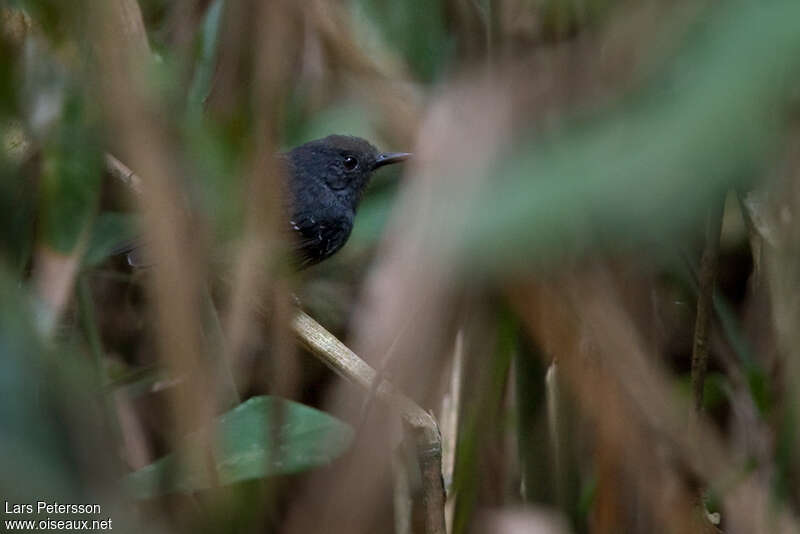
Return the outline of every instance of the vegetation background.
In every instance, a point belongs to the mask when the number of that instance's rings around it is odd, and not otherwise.
[[[800,298],[800,160],[797,113],[800,61],[800,4],[793,0],[746,1],[508,0],[108,0],[0,1],[0,496],[6,503],[2,521],[85,518],[75,514],[19,514],[7,506],[40,500],[99,504],[116,532],[550,532],[800,532]],[[352,238],[335,258],[298,274],[285,268],[281,173],[273,154],[330,132],[365,136],[383,149],[415,152],[408,166],[379,173],[364,199]],[[152,249],[152,267],[134,270],[114,251],[136,238]]]

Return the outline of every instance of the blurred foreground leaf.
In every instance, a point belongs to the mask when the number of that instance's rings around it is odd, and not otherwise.
[[[113,446],[99,445],[106,434],[95,376],[84,358],[80,358],[71,348],[43,342],[34,325],[33,303],[21,285],[0,267],[0,293],[4,296],[0,305],[0,430],[0,485],[4,490],[4,499],[13,502],[32,502],[36,500],[98,501],[99,496],[91,496],[93,490],[86,482],[88,473],[104,477],[112,463]],[[114,500],[114,494],[106,493],[102,499]],[[104,478],[94,478],[97,483],[102,483]],[[92,451],[91,455],[84,455],[83,451]]]
[[[409,0],[405,2],[395,2],[387,0],[352,0],[351,5],[355,11],[360,30],[374,38],[365,40],[373,45],[367,49],[379,47],[376,38],[385,42],[387,50],[398,51],[417,77],[427,82],[436,80],[446,61],[452,53],[454,42],[447,29],[444,4],[438,1],[422,0]]]
[[[485,481],[489,474],[487,461],[488,451],[497,446],[497,437],[503,435],[505,412],[503,404],[511,363],[519,347],[519,335],[517,321],[511,314],[504,310],[497,313],[495,345],[491,359],[483,358],[489,354],[467,353],[464,399],[471,399],[464,407],[464,421],[459,430],[453,485],[454,490],[458,497],[455,506],[453,525],[453,532],[457,534],[468,532],[474,518],[481,491],[486,489]],[[466,345],[470,345],[471,341],[468,337]]]
[[[546,258],[556,260],[563,250],[578,251],[605,246],[616,249],[647,245],[663,248],[666,239],[673,238],[696,222],[710,199],[723,194],[725,189],[756,177],[770,158],[783,147],[784,124],[780,110],[787,106],[790,89],[800,76],[800,33],[795,22],[800,19],[800,2],[775,0],[767,7],[747,1],[719,4],[711,21],[696,31],[691,43],[666,74],[655,79],[649,88],[619,107],[591,120],[582,121],[547,139],[540,137],[521,141],[493,174],[505,179],[488,184],[476,207],[453,213],[457,220],[469,217],[463,243],[471,258],[494,270],[529,265],[528,260]]]
[[[184,462],[178,462],[175,454],[170,454],[128,476],[128,482],[133,494],[141,499],[174,492],[191,492],[263,477],[296,473],[330,463],[348,447],[354,433],[348,425],[321,411],[290,401],[268,396],[253,397],[217,419],[216,442],[213,453],[216,473],[209,473],[207,462],[187,470]],[[202,442],[196,432],[187,437],[189,447]],[[276,436],[273,425],[280,421],[280,429]]]
[[[217,51],[220,22],[224,4],[224,0],[214,0],[208,9],[202,24],[199,39],[199,50],[195,73],[190,90],[188,101],[191,111],[202,113],[204,103],[210,92],[213,79]]]
[[[41,191],[42,213],[41,236],[43,243],[58,252],[66,254],[73,252],[87,230],[96,210],[102,173],[102,152],[85,121],[84,104],[77,96],[72,96],[65,105],[61,123],[51,142],[45,147]]]
[[[292,137],[288,140],[290,145],[283,148],[287,151],[297,145],[333,134],[353,135],[374,141],[378,137],[376,132],[369,120],[369,111],[365,106],[353,102],[334,105],[316,114],[302,124],[295,127]]]
[[[124,243],[129,241],[137,236],[135,221],[136,216],[123,213],[106,212],[99,215],[94,222],[89,243],[84,258],[84,265],[89,266],[97,265],[107,258]]]

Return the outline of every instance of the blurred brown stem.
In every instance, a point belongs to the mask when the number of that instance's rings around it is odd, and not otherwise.
[[[698,278],[698,296],[692,358],[691,379],[694,403],[695,413],[702,412],[704,387],[708,363],[710,326],[713,309],[713,294],[718,270],[721,228],[724,208],[724,197],[720,200],[715,200],[706,217],[705,242],[700,264]]]
[[[401,447],[392,453],[393,496],[394,521],[394,534],[412,534],[412,524],[413,503],[411,483],[407,464],[402,453],[404,449]]]

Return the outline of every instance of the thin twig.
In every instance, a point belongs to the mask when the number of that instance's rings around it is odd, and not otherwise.
[[[305,312],[299,311],[290,324],[293,332],[302,344],[314,355],[320,358],[322,362],[342,377],[368,390],[377,376],[377,372]],[[386,379],[380,381],[376,389],[377,397],[393,406],[399,413],[405,422],[415,428],[426,428],[434,429],[438,435],[438,428],[432,416],[407,397],[397,391]]]
[[[692,358],[691,380],[693,393],[695,413],[702,412],[704,386],[708,362],[710,325],[713,312],[713,295],[718,269],[720,240],[724,202],[724,198],[716,201],[707,214],[705,236],[705,244],[701,259],[698,277],[699,286]]]
[[[136,194],[141,194],[141,179],[129,168],[112,155],[110,154],[105,154],[105,160],[106,168],[111,175],[126,185]]]
[[[442,458],[442,470],[446,497],[445,516],[448,533],[452,533],[455,508],[456,496],[452,486],[455,467],[456,448],[459,424],[459,416],[462,398],[461,391],[464,354],[464,332],[460,329],[456,335],[455,339],[449,389],[442,401],[442,410],[440,418],[442,430],[443,453]]]
[[[763,214],[765,210],[765,201],[759,193],[737,191],[737,198],[744,223],[747,229],[753,263],[753,274],[751,278],[751,292],[755,293],[762,282],[765,249],[765,245],[774,245],[775,237]]]
[[[566,506],[566,479],[562,454],[563,449],[560,402],[560,380],[558,362],[554,359],[548,367],[545,376],[545,391],[547,411],[548,428],[550,436],[550,444],[553,461],[553,475],[555,482],[556,497],[559,505]]]

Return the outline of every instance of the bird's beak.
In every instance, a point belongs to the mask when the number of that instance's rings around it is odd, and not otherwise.
[[[373,170],[384,166],[404,161],[410,158],[413,155],[409,153],[382,153],[378,155],[378,156],[373,167]]]

